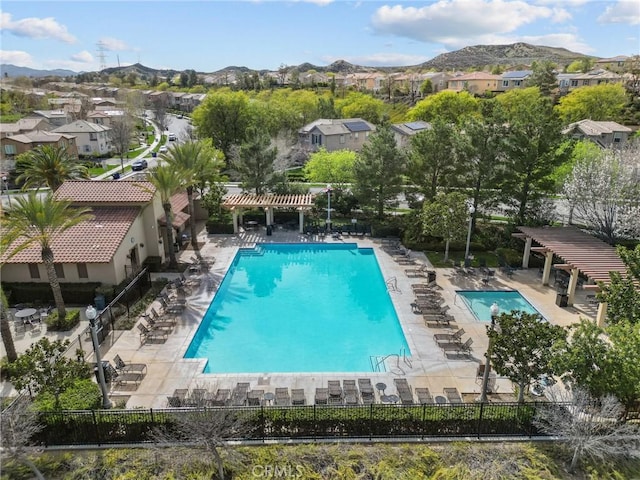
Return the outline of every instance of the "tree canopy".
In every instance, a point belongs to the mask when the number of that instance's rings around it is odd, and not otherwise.
[[[413,108],[408,111],[407,116],[410,121],[421,120],[430,122],[437,119],[445,123],[456,124],[460,124],[468,118],[479,115],[480,101],[468,92],[456,92],[445,90],[430,96],[419,102]]]
[[[438,194],[430,201],[425,201],[423,205],[422,214],[422,226],[424,234],[436,237],[442,237],[445,241],[445,252],[444,261],[448,260],[449,245],[451,241],[464,239],[466,233],[469,213],[465,195],[458,192],[452,192],[447,194]]]
[[[354,176],[354,166],[357,156],[356,152],[348,150],[340,150],[331,152],[327,152],[323,147],[316,152],[312,153],[308,161],[305,165],[303,169],[306,178],[311,182],[326,183],[337,185],[352,183]]]
[[[597,86],[588,86],[577,88],[565,96],[560,99],[559,104],[555,107],[564,124],[568,124],[574,122],[585,119],[590,119],[596,121],[619,121],[627,101],[627,95],[624,87],[619,84],[613,84],[605,83]]]
[[[89,172],[85,166],[77,162],[77,158],[73,158],[66,147],[51,145],[42,145],[31,150],[21,155],[21,159],[18,161],[20,174],[17,179],[18,182],[23,182],[23,189],[46,186],[55,192],[62,184],[65,180],[89,178]]]
[[[337,99],[334,106],[342,118],[361,118],[369,122],[376,124],[380,123],[385,106],[384,102],[367,94],[359,92],[350,92],[345,99]]]
[[[257,129],[251,128],[247,135],[247,140],[234,152],[233,157],[232,166],[237,173],[242,183],[243,189],[248,190],[253,190],[257,196],[266,193],[271,182],[274,171],[274,162],[277,155],[277,148],[270,146],[271,142],[268,134]]]

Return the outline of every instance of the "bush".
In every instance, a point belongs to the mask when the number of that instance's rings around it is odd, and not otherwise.
[[[90,410],[101,409],[102,401],[101,391],[98,385],[90,379],[79,379],[74,382],[73,386],[64,391],[60,396],[60,408],[66,410]],[[42,393],[36,397],[35,401],[36,407],[39,411],[55,411],[55,399],[53,395],[49,393]]]
[[[79,324],[80,318],[80,311],[76,309],[67,309],[66,316],[63,320],[59,318],[57,310],[52,311],[47,318],[45,322],[49,331],[66,331],[70,330]]]
[[[522,262],[522,254],[514,249],[504,248],[499,248],[495,250],[499,260],[504,260],[509,266],[517,268],[521,266]]]
[[[15,283],[3,283],[3,288],[6,293],[10,291],[12,302],[17,303],[38,304],[52,304],[54,300],[50,284],[48,282],[44,283],[25,282]],[[95,293],[95,289],[101,284],[92,282],[86,283],[60,283],[63,298],[65,302],[76,304],[92,304]]]
[[[212,222],[207,222],[206,226],[208,234],[234,234],[233,228],[233,224]]]

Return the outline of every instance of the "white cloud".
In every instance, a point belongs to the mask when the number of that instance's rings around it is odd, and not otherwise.
[[[67,27],[58,23],[53,17],[41,18],[32,17],[14,21],[11,14],[0,11],[0,30],[9,32],[20,37],[26,37],[36,39],[54,39],[71,44],[76,42],[76,38],[67,31]]]
[[[338,60],[344,60],[355,65],[368,66],[407,66],[416,65],[425,62],[430,59],[430,57],[418,55],[413,55],[397,53],[376,53],[376,54],[356,56],[340,56],[342,57],[326,56],[322,59],[329,64]]]
[[[333,3],[334,0],[300,0],[304,3],[310,3],[315,4],[319,6],[325,6],[329,4]]]
[[[536,0],[535,3],[541,5],[552,5],[556,7],[576,7],[581,6],[587,4],[590,0]]]
[[[17,66],[30,67],[34,66],[32,57],[29,53],[22,51],[14,51],[0,50],[0,63],[12,64]]]
[[[131,50],[131,47],[127,45],[124,41],[117,39],[109,37],[105,37],[100,39],[99,43],[101,43],[107,51],[124,51]]]
[[[83,71],[90,71],[97,70],[97,66],[88,64],[85,62],[70,60],[55,60],[46,60],[43,65],[43,69],[66,69],[71,70],[76,72]]]
[[[618,2],[607,7],[603,14],[598,17],[598,23],[623,23],[631,25],[636,25],[640,24],[640,3],[636,0],[619,0]]]
[[[537,45],[541,45],[561,48],[565,48],[571,51],[586,54],[592,53],[596,50],[579,39],[578,36],[571,33],[554,33],[556,34],[551,34],[536,36],[520,36],[514,41],[519,42],[523,42]]]
[[[71,55],[71,60],[76,62],[83,63],[89,63],[93,62],[94,58],[92,54],[85,50],[78,53]]]
[[[379,8],[372,17],[373,28],[378,33],[406,37],[420,41],[444,43],[449,46],[468,45],[470,41],[485,37],[498,37],[502,34],[512,32],[524,25],[543,19],[555,21],[563,21],[570,17],[570,13],[560,8],[550,8],[535,5],[519,0],[442,0],[424,7],[384,6]]]

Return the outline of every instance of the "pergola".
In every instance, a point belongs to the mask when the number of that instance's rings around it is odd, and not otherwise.
[[[624,263],[617,253],[614,247],[574,227],[544,227],[540,228],[518,227],[521,233],[514,233],[512,236],[526,240],[522,264],[523,268],[528,268],[530,251],[538,252],[544,255],[545,259],[542,278],[542,285],[548,285],[552,266],[570,273],[567,291],[568,297],[567,305],[573,305],[575,297],[575,292],[580,271],[593,283],[584,286],[585,289],[600,290],[597,282],[610,283],[609,273],[616,271],[624,274],[627,270]],[[603,324],[606,313],[606,303],[600,303],[596,319],[599,324]],[[564,263],[552,265],[554,255],[562,259]],[[533,247],[533,242],[539,245]]]
[[[266,226],[273,225],[273,213],[274,209],[279,208],[283,209],[296,208],[299,212],[299,232],[303,234],[304,216],[304,210],[309,209],[313,206],[313,200],[314,196],[312,194],[290,195],[283,195],[265,194],[261,195],[251,194],[234,194],[224,198],[222,206],[231,210],[233,215],[233,221],[234,233],[238,233],[239,226],[242,222],[243,210],[253,208],[264,208],[266,217]]]

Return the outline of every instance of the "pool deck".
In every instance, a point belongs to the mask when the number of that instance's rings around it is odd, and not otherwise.
[[[411,304],[414,299],[411,284],[425,282],[425,278],[409,278],[404,271],[415,266],[399,264],[382,249],[379,240],[369,237],[317,238],[277,229],[268,237],[263,229],[233,235],[208,235],[201,251],[202,257],[216,260],[199,288],[188,299],[188,308],[178,319],[178,324],[163,343],[141,344],[137,329],[115,333],[106,347],[103,343],[103,359],[112,361],[117,353],[126,363],[147,363],[148,372],[138,387],[112,386],[112,397],[126,399],[126,408],[164,408],[175,389],[205,388],[213,392],[218,388],[233,388],[237,382],[250,382],[250,388],[273,392],[276,387],[304,388],[307,404],[313,404],[316,387],[326,387],[328,380],[370,378],[373,385],[383,383],[387,385],[386,394],[396,394],[393,378],[405,377],[413,388],[427,387],[436,400],[443,400],[443,388],[456,387],[466,400],[479,395],[481,381],[475,374],[487,348],[486,322],[479,322],[456,295],[456,290],[516,289],[551,323],[566,326],[576,322],[582,317],[595,318],[596,306],[586,303],[586,291],[578,291],[575,306],[563,309],[555,305],[556,292],[553,288],[541,285],[537,269],[517,270],[510,278],[498,271],[487,287],[479,276],[454,275],[453,269],[437,268],[437,285],[456,322],[449,328],[427,326],[420,315],[414,314]],[[386,371],[353,373],[299,373],[203,374],[205,360],[187,359],[183,357],[219,285],[239,248],[252,246],[256,243],[314,243],[318,241],[356,243],[361,247],[373,247],[385,280],[395,278],[396,288],[389,292],[412,354],[407,361],[399,356],[388,358],[385,363]],[[473,338],[471,356],[446,356],[433,339],[434,333],[451,333],[458,328],[465,328],[463,339]],[[513,387],[509,380],[497,377],[495,391],[502,395],[512,395]],[[187,261],[195,254],[192,250],[180,251],[180,257]],[[429,263],[422,253],[412,252],[411,257],[424,263]],[[87,350],[92,351],[86,338]]]

